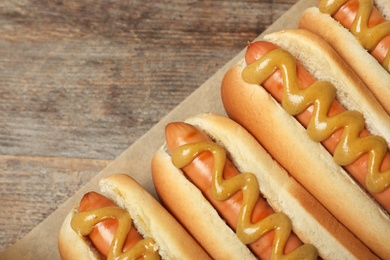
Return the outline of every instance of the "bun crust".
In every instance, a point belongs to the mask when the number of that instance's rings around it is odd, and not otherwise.
[[[306,129],[293,117],[288,114],[265,90],[257,85],[248,84],[242,80],[241,74],[246,62],[242,61],[227,72],[223,80],[221,91],[223,103],[227,114],[234,120],[246,128],[281,165],[349,229],[379,256],[383,258],[390,258],[390,251],[383,241],[390,241],[390,220],[388,214],[377,205],[355,182],[343,169],[334,163],[333,158],[321,144],[312,141],[306,133]],[[365,117],[370,123],[370,128],[373,132],[383,135],[389,144],[389,137],[388,116],[372,97],[368,91],[359,83],[359,79],[347,68],[334,51],[317,36],[303,30],[295,30],[291,31],[284,31],[266,36],[265,38],[290,51],[302,64],[310,72],[318,78],[325,79],[324,75],[330,73],[332,79],[348,78],[350,83],[340,82],[344,87],[345,95],[356,98],[351,102],[347,102],[347,107],[361,110]],[[377,117],[382,117],[384,121],[377,124]],[[367,94],[369,101],[361,99]],[[335,85],[340,84],[336,81],[332,80]],[[350,88],[355,85],[358,90]],[[357,99],[354,93],[359,93]],[[364,105],[364,110],[358,105]],[[318,65],[317,69],[312,65]],[[336,203],[342,199],[342,203]],[[318,58],[318,63],[314,58]]]
[[[241,172],[253,172],[258,179],[261,192],[275,211],[282,211],[290,217],[293,225],[293,231],[306,243],[310,243],[316,246],[321,257],[329,259],[339,258],[350,259],[358,257],[375,258],[365,245],[353,235],[342,225],[312,196],[283,169],[270,156],[246,130],[238,124],[226,117],[212,114],[201,114],[185,121],[195,126],[209,135],[228,151],[229,157]],[[215,258],[227,257],[219,254],[236,247],[244,246],[235,236],[233,232],[224,222],[195,186],[187,180],[181,171],[174,167],[164,146],[153,156],[152,167],[153,178],[158,195],[165,205],[184,226],[191,232],[195,232],[194,236],[201,244],[204,239],[204,247],[209,251],[208,244],[213,243],[210,250],[216,246],[218,252],[209,253]],[[232,258],[244,258],[241,252]],[[192,207],[186,206],[191,201]],[[233,256],[228,252],[228,256]]]
[[[132,217],[135,226],[140,234],[144,237],[152,237],[158,246],[159,253],[163,259],[209,259],[208,255],[199,245],[173,217],[162,207],[160,203],[139,184],[129,176],[124,174],[115,174],[103,179],[99,182],[102,193],[114,201],[119,206],[126,209]],[[61,256],[65,259],[85,259],[102,259],[96,252],[91,254],[91,250],[87,240],[81,237],[74,232],[70,225],[71,216],[77,211],[73,210],[65,220],[60,232],[59,239],[59,247]]]
[[[329,15],[321,13],[317,7],[312,7],[305,10],[303,13],[299,23],[299,27],[310,31],[320,36],[332,46],[348,64],[358,75],[375,96],[382,105],[389,115],[390,113],[390,104],[389,100],[390,94],[390,75],[372,55],[363,48],[352,34]],[[382,3],[381,9],[385,11],[386,4]],[[387,8],[390,9],[390,6],[387,2]]]

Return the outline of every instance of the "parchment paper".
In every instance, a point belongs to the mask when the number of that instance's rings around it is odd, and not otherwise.
[[[164,128],[167,123],[173,121],[182,121],[188,117],[205,112],[211,112],[225,115],[220,96],[220,84],[223,76],[230,67],[244,57],[244,49],[239,54],[226,64],[209,79],[158,123],[143,136],[127,149],[109,165],[99,173],[85,186],[78,191],[74,196],[69,199],[47,218],[14,245],[9,248],[0,254],[0,259],[60,259],[57,243],[58,232],[65,217],[68,213],[70,209],[77,205],[84,193],[93,190],[98,191],[98,182],[102,177],[116,173],[125,173],[130,175],[148,190],[152,195],[156,196],[151,176],[150,162],[153,155],[164,142]],[[257,38],[260,38],[267,33],[284,29],[296,28],[300,16],[303,10],[316,4],[316,0],[301,0],[296,4]]]

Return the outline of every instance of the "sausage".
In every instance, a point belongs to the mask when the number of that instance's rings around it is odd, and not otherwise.
[[[345,166],[345,168],[361,185],[367,189],[366,178],[369,162],[369,153],[364,153],[351,163]],[[280,48],[278,46],[272,43],[263,41],[258,41],[249,45],[246,54],[246,63],[249,65],[270,51]],[[275,71],[268,79],[260,84],[277,100],[281,103],[285,81],[284,83],[280,71]],[[367,191],[390,213],[390,200],[389,177],[387,177],[388,181],[384,189],[379,192]],[[322,143],[331,154],[333,155],[337,146],[339,143],[344,131],[344,128],[340,128],[326,138]],[[317,81],[308,71],[303,68],[301,64],[297,61],[297,76],[301,84],[301,88],[306,89]],[[388,150],[385,141],[383,145],[386,152],[380,164],[380,174],[390,176],[390,153]],[[296,116],[299,122],[307,128],[308,125],[313,115],[313,107],[311,106]],[[331,117],[347,111],[336,99],[334,99],[329,110],[328,116]],[[366,137],[371,135],[368,130],[364,128],[360,133],[360,137]]]
[[[107,257],[109,253],[109,250],[118,227],[118,220],[114,219],[108,219],[103,221],[96,224],[91,233],[88,235],[91,240],[93,244],[99,251],[103,256]],[[111,206],[117,206],[114,202],[103,195],[96,192],[87,192],[82,198],[80,202],[79,208],[79,212],[100,208]],[[123,247],[123,252],[125,252],[134,246],[138,241],[142,240],[142,236],[138,234],[137,229],[132,225],[127,237],[125,243]]]
[[[198,156],[195,161],[184,167],[183,170],[188,177],[202,192],[205,196],[221,215],[223,219],[227,222],[229,226],[235,230],[237,229],[237,223],[239,216],[240,209],[242,208],[242,192],[237,192],[228,199],[221,201],[214,198],[211,191],[211,183],[213,167],[213,156],[209,153],[203,153]],[[168,148],[172,152],[177,148],[182,145],[190,143],[196,143],[204,141],[211,141],[210,137],[201,132],[191,125],[180,122],[176,122],[166,125],[166,140]],[[274,239],[274,231],[270,231],[254,242],[249,245],[253,253],[258,257],[262,259],[269,259],[271,256],[272,246]],[[252,214],[252,223],[256,223],[275,212],[262,197],[258,196],[258,198]],[[229,179],[240,174],[236,167],[227,158],[223,173],[224,179]],[[284,253],[288,253],[302,245],[302,242],[293,234],[291,234],[285,248]]]

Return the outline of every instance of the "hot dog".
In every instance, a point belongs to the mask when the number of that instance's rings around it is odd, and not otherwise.
[[[390,118],[358,77],[326,42],[316,35],[302,29],[282,31],[263,36],[267,42],[253,43],[248,49],[246,58],[227,72],[222,82],[221,91],[223,103],[228,115],[248,130],[282,166],[350,230],[381,258],[390,258],[390,250],[383,241],[390,241],[390,220],[389,216],[390,200],[390,157],[389,153],[390,133]]]
[[[319,0],[319,7],[312,7],[304,11],[299,23],[299,27],[309,30],[319,35],[329,43],[356,72],[390,115],[390,103],[388,98],[390,94],[390,5],[388,1],[378,0],[339,0],[335,1],[323,0]]]
[[[100,180],[100,189],[105,195],[94,192],[90,192],[84,195],[79,206],[73,209],[66,218],[59,233],[59,251],[63,259],[161,259],[211,259],[208,255],[174,218],[161,206],[158,201],[133,179],[129,176],[124,174],[116,174]]]
[[[163,204],[208,252],[215,259],[259,259],[279,258],[286,254],[293,259],[315,259],[319,256],[330,259],[339,258],[349,259],[358,257],[375,258],[368,248],[342,225],[312,196],[285,171],[271,157],[245,129],[235,122],[224,116],[206,113],[188,119],[184,122],[171,122],[166,127],[166,143],[157,151],[152,160],[152,175],[157,193]]]

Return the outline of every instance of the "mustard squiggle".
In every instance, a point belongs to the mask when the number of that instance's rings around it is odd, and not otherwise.
[[[125,252],[122,251],[128,234],[132,226],[132,220],[130,214],[124,209],[114,206],[109,207],[105,207],[76,213],[71,220],[71,225],[74,231],[78,233],[81,236],[88,236],[91,232],[95,225],[102,221],[109,219],[118,219],[118,227],[112,242],[107,259],[111,260],[114,259],[118,260],[121,259],[137,259],[141,257],[152,260],[161,259],[156,249],[156,242],[151,238],[146,238],[137,242],[133,247]]]
[[[362,46],[364,48],[370,52],[377,46],[381,39],[390,34],[390,21],[386,21],[377,25],[370,27],[368,25],[369,18],[374,5],[372,0],[359,0],[359,5],[357,13],[355,18],[349,31],[355,36]],[[319,2],[319,8],[321,12],[331,15],[334,15],[339,9],[342,6],[350,0],[323,0]],[[388,52],[385,57],[384,61],[382,62],[382,66],[390,73],[390,52]]]
[[[239,239],[245,244],[249,244],[257,240],[262,236],[271,230],[275,230],[275,236],[272,248],[272,258],[277,259],[316,259],[317,255],[317,250],[312,244],[305,244],[285,256],[283,251],[292,228],[291,222],[288,216],[281,212],[275,213],[256,223],[252,223],[251,219],[253,210],[260,193],[259,185],[256,176],[251,173],[243,173],[226,180],[223,178],[223,174],[226,158],[226,153],[224,149],[216,143],[206,141],[193,144],[186,144],[178,147],[172,154],[172,162],[178,168],[182,168],[190,163],[201,153],[206,151],[211,153],[214,157],[214,161],[212,181],[212,193],[215,199],[222,201],[229,199],[236,192],[241,191],[243,195],[243,200],[238,219],[236,233]]]
[[[252,84],[261,84],[279,68],[282,74],[284,90],[281,105],[290,114],[294,116],[299,114],[306,110],[309,106],[314,106],[313,114],[307,128],[307,132],[312,140],[319,142],[323,141],[339,129],[344,128],[342,137],[335,150],[333,157],[336,163],[342,166],[350,164],[364,154],[369,153],[368,167],[366,178],[366,185],[368,190],[372,192],[380,192],[388,188],[390,184],[390,170],[380,172],[380,167],[387,151],[387,144],[383,137],[375,136],[360,137],[359,134],[364,128],[364,119],[361,113],[356,111],[347,111],[331,117],[327,117],[331,105],[336,96],[336,89],[331,83],[318,81],[314,83],[306,89],[302,89],[297,75],[295,58],[288,52],[282,49],[276,49],[269,52],[259,59],[245,68],[242,73],[243,80]]]

